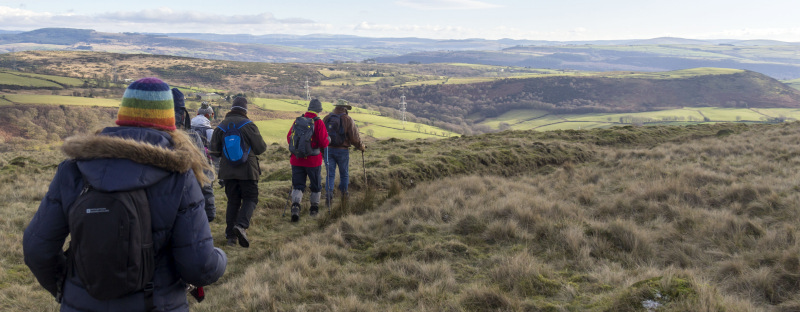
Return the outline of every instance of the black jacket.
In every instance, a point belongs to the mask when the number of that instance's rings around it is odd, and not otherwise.
[[[223,139],[225,134],[219,127],[226,127],[232,123],[240,125],[249,119],[243,114],[239,113],[236,109],[226,114],[225,118],[214,131],[209,146],[209,151],[212,155],[220,157],[219,174],[219,179],[226,180],[230,179],[235,180],[258,180],[261,173],[256,155],[263,154],[266,150],[267,145],[263,139],[257,126],[251,122],[240,129],[241,137],[251,149],[248,158],[247,163],[237,166],[230,163],[222,154]]]

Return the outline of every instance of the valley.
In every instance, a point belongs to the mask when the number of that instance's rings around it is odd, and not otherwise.
[[[657,306],[659,311],[792,311],[800,309],[800,249],[796,235],[800,200],[796,169],[800,164],[800,92],[787,83],[754,71],[704,67],[665,71],[584,71],[467,64],[269,63],[214,60],[174,56],[77,51],[30,51],[0,54],[0,250],[0,311],[56,311],[60,307],[38,284],[22,260],[21,235],[42,200],[63,154],[59,150],[64,138],[113,125],[126,80],[156,75],[186,93],[190,113],[207,99],[220,117],[230,109],[229,96],[246,96],[251,102],[248,115],[256,122],[269,147],[260,158],[259,201],[250,227],[251,249],[224,246],[224,217],[210,223],[215,245],[224,249],[230,262],[222,280],[207,287],[204,302],[191,302],[192,311],[647,311],[645,306]],[[286,135],[293,119],[307,109],[306,94],[322,99],[324,112],[330,112],[335,99],[345,99],[354,106],[351,112],[368,147],[365,153],[351,152],[349,201],[337,198],[314,219],[304,206],[300,223],[291,223],[284,213],[292,184]],[[215,186],[217,213],[223,215],[227,202],[224,190]],[[402,95],[408,103],[405,125],[399,105]]]

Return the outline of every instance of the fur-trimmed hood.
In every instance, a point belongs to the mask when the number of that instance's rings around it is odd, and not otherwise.
[[[185,173],[191,169],[200,172],[208,167],[205,158],[190,140],[188,136],[181,131],[169,132],[146,128],[132,127],[110,127],[92,135],[84,135],[67,138],[62,146],[62,150],[67,156],[76,160],[82,173],[94,187],[109,190],[123,190],[147,186],[160,180],[173,172]],[[201,184],[207,179],[203,173],[195,176]],[[130,179],[119,179],[124,176]]]

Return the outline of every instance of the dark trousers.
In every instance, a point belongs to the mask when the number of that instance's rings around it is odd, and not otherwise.
[[[314,167],[310,167],[292,166],[292,182],[293,188],[300,191],[304,191],[306,187],[306,176],[310,181],[309,187],[312,193],[321,192],[321,166]]]
[[[237,225],[245,229],[249,228],[251,218],[254,210],[258,202],[258,186],[256,180],[240,180],[226,179],[224,182],[226,195],[228,199],[226,218],[226,231],[225,229],[226,238],[232,238],[236,237],[233,231],[233,227]]]

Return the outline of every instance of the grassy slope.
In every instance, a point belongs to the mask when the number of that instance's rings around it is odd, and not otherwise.
[[[273,145],[260,160],[264,174],[259,184],[262,197],[249,234],[253,241],[251,249],[224,247],[229,257],[229,270],[220,282],[207,288],[207,300],[191,308],[197,311],[241,310],[262,311],[308,310],[469,311],[501,310],[642,311],[642,303],[649,299],[662,305],[662,311],[744,311],[791,310],[800,307],[800,286],[794,281],[800,270],[795,236],[798,201],[794,169],[798,164],[800,123],[774,125],[705,125],[686,127],[631,127],[585,131],[517,132],[430,141],[380,141],[367,155],[368,180],[377,193],[366,192],[357,153],[351,160],[352,198],[345,217],[341,205],[315,222],[305,215],[297,225],[280,216],[289,188],[286,150]],[[33,280],[21,261],[20,235],[43,195],[49,181],[60,158],[56,152],[44,151],[24,155],[19,152],[0,154],[0,200],[6,204],[0,211],[3,254],[0,263],[0,310],[55,310],[53,301]],[[212,232],[220,245],[225,224],[219,219],[212,223]],[[216,188],[218,209],[225,210],[225,196]]]
[[[115,99],[92,98],[67,96],[47,95],[36,95],[14,94],[2,95],[8,101],[18,104],[30,104],[53,105],[67,105],[90,106],[118,107],[121,100]]]
[[[0,85],[5,86],[16,86],[28,88],[42,88],[61,89],[65,87],[77,87],[83,85],[84,81],[80,79],[67,77],[18,72],[19,71],[4,70],[0,70]]]
[[[646,299],[660,304],[664,311],[754,311],[797,307],[795,284],[780,282],[797,274],[797,247],[785,235],[791,236],[797,198],[792,195],[792,183],[774,188],[759,187],[765,179],[792,180],[794,175],[782,163],[768,164],[765,160],[787,152],[784,146],[800,132],[799,124],[771,126],[698,126],[687,128],[651,128],[555,132],[542,134],[519,132],[501,139],[499,135],[428,142],[383,142],[385,153],[370,156],[369,163],[384,155],[407,155],[417,148],[419,160],[391,164],[383,161],[370,165],[370,179],[388,185],[388,199],[378,201],[356,198],[348,208],[356,214],[336,220],[323,219],[292,224],[279,217],[281,203],[279,194],[273,209],[258,214],[266,219],[256,239],[263,250],[228,249],[231,255],[255,261],[247,268],[237,265],[224,282],[209,289],[221,294],[193,307],[202,312],[226,307],[241,310],[376,310],[463,311],[512,310],[640,311]],[[440,157],[460,159],[479,172],[494,172],[511,177],[410,178],[393,172],[408,164],[425,163],[435,166]],[[503,152],[496,144],[502,141],[530,152],[554,156],[553,168],[545,161],[529,167],[519,158],[489,160]],[[392,189],[385,177],[401,177],[404,187]],[[763,146],[763,137],[774,138],[766,150],[752,147]],[[441,160],[440,165],[453,168],[457,162]],[[248,289],[245,298],[227,295],[239,292]],[[795,157],[788,156],[780,161],[796,163]],[[485,154],[488,158],[470,156],[470,152]],[[439,144],[451,146],[451,150],[439,150]],[[426,172],[422,167],[402,172]],[[738,135],[717,136],[727,130]],[[355,174],[354,187],[363,186]],[[443,171],[438,176],[448,176],[456,172]],[[306,233],[286,242],[294,233]],[[356,161],[351,172],[360,172]]]
[[[424,138],[448,137],[457,134],[436,127],[420,124],[417,132],[417,123],[406,122],[405,130],[401,122],[403,121],[377,115],[378,112],[361,108],[354,107],[351,111],[350,115],[356,122],[362,137],[371,132],[373,137],[382,139],[387,138],[411,139]],[[275,119],[256,122],[265,140],[269,143],[278,143],[283,144],[288,130],[294,119]],[[254,98],[253,103],[263,109],[277,111],[296,112],[298,116],[308,108],[306,101],[283,99],[270,99]],[[334,109],[333,104],[329,102],[323,102],[323,116]]]

